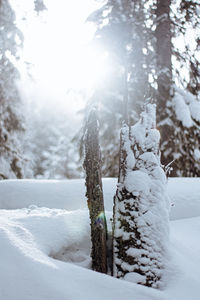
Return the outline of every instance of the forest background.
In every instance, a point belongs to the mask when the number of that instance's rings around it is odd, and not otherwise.
[[[200,173],[200,138],[199,129],[200,123],[199,76],[200,46],[199,31],[199,5],[197,1],[180,0],[176,1],[132,1],[128,0],[120,1],[88,1],[84,5],[79,1],[64,5],[64,0],[55,5],[54,1],[28,0],[25,5],[20,1],[1,0],[0,5],[0,41],[1,47],[0,66],[1,70],[0,81],[0,175],[1,179],[14,178],[44,178],[48,179],[81,178],[84,174],[82,166],[83,152],[84,120],[91,105],[96,104],[99,110],[100,142],[102,153],[102,172],[105,177],[118,177],[119,134],[123,118],[132,125],[137,122],[145,103],[153,102],[157,104],[157,127],[161,134],[162,163],[166,166],[171,163],[173,168],[171,175],[197,177]],[[78,13],[77,4],[82,12]]]

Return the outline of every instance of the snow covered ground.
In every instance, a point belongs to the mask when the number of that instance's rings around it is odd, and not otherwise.
[[[200,293],[200,240],[199,236],[200,228],[200,178],[171,178],[168,184],[168,191],[173,205],[171,211],[171,256],[165,278],[166,286],[164,290],[160,291],[141,286],[94,272],[90,270],[90,229],[88,212],[84,192],[84,180],[55,181],[9,180],[0,182],[0,242],[1,248],[0,271],[0,300],[46,300],[77,300],[81,299],[110,300],[134,300],[198,300]],[[104,179],[104,185],[105,201],[108,221],[112,214],[112,200],[116,184],[116,179]]]
[[[87,204],[85,196],[85,187],[83,178],[79,180],[74,180],[8,180],[0,181],[0,209],[12,209],[25,208],[31,205],[35,205],[39,207],[45,207],[72,210],[83,209],[87,209]],[[171,220],[200,216],[200,178],[170,178],[168,182],[168,191],[172,205],[170,216]],[[113,207],[113,196],[116,190],[116,186],[117,180],[114,178],[105,178],[103,181],[105,207],[107,211],[112,211]]]

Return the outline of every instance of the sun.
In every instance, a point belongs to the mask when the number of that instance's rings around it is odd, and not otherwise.
[[[93,89],[99,85],[105,80],[108,73],[108,65],[106,57],[106,53],[89,45],[95,30],[94,25],[84,22],[90,13],[100,6],[93,0],[76,0],[70,1],[62,0],[54,1],[52,0],[47,2],[48,11],[44,13],[43,18],[33,18],[28,21],[26,28],[24,28],[25,39],[23,55],[24,60],[32,63],[32,74],[35,80],[47,88],[56,90],[61,89],[72,89],[76,90],[83,89]]]

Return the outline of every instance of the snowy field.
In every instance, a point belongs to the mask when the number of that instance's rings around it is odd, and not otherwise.
[[[200,178],[171,178],[168,183],[168,191],[172,204],[170,217],[171,221],[170,246],[171,256],[165,278],[166,286],[164,290],[160,291],[141,286],[94,272],[90,270],[90,227],[85,194],[84,180],[53,181],[35,180],[14,180],[0,181],[0,242],[1,248],[0,271],[0,300],[77,300],[81,299],[88,300],[132,300],[196,300],[200,299],[200,240],[199,236],[200,228]],[[116,179],[103,179],[106,211],[108,222],[112,214],[112,200],[116,185]]]

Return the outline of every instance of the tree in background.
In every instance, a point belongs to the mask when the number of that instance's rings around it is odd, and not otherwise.
[[[104,273],[108,272],[107,271],[107,248],[106,244],[107,232],[106,220],[105,215],[103,197],[102,181],[101,172],[101,156],[99,143],[98,130],[99,132],[97,117],[95,108],[92,108],[89,113],[86,121],[85,134],[85,155],[84,166],[86,173],[86,194],[88,201],[88,206],[90,215],[91,225],[91,232],[92,250],[91,254],[92,260],[92,266],[93,270]]]
[[[117,176],[118,172],[116,165],[119,155],[118,146],[118,138],[122,119],[125,113],[127,120],[129,118],[132,123],[138,120],[139,114],[145,98],[150,95],[151,86],[148,82],[148,75],[151,64],[146,61],[151,61],[152,53],[151,40],[148,35],[151,34],[148,22],[150,13],[148,4],[147,6],[144,1],[117,1],[109,0],[102,8],[91,15],[88,20],[96,23],[97,29],[94,40],[94,46],[107,52],[107,58],[112,66],[111,74],[103,86],[96,90],[94,98],[100,98],[100,139],[102,147],[103,173],[104,176]],[[124,107],[123,102],[128,102],[127,108],[127,112],[123,111]]]
[[[79,160],[78,150],[72,140],[74,124],[71,124],[70,114],[61,107],[56,107],[50,103],[39,103],[32,101],[27,108],[25,114],[27,138],[24,149],[25,152],[31,161],[31,168],[33,172],[33,178],[53,179],[80,178],[83,174],[82,166]],[[37,97],[36,93],[35,97]]]
[[[198,98],[198,80],[199,82],[198,65],[193,62],[196,61],[194,50],[192,55],[192,51],[189,46],[185,45],[185,53],[181,53],[172,42],[172,38],[174,35],[174,44],[181,32],[182,36],[182,44],[187,32],[190,21],[195,22],[196,18],[191,16],[191,10],[189,16],[187,11],[190,7],[194,13],[194,3],[182,1],[178,8],[172,6],[171,0],[162,1],[157,0],[156,13],[156,26],[155,35],[156,39],[157,83],[158,86],[156,96],[158,108],[158,127],[161,133],[161,141],[162,163],[166,165],[174,160],[173,167],[172,176],[199,176],[200,172],[199,155],[200,151],[199,147],[200,139],[200,102]],[[176,68],[176,63],[172,66],[172,60],[174,56],[180,64],[180,68]],[[184,72],[185,67],[189,76],[188,80],[185,80],[183,75],[179,72]],[[171,16],[171,6],[174,11],[174,17]],[[174,83],[180,86],[182,85],[182,89],[176,87]],[[172,19],[174,19],[173,26],[172,26]],[[197,69],[193,69],[195,64]],[[193,90],[194,95],[190,94]]]
[[[176,159],[174,163],[177,170],[177,175],[182,176],[200,176],[200,96],[200,53],[199,32],[200,28],[199,9],[199,1],[195,0],[188,1],[182,0],[177,8],[177,14],[171,17],[172,19],[172,25],[177,38],[183,41],[181,45],[173,38],[173,57],[178,67],[174,67],[173,74],[175,79],[175,83],[179,86],[175,88],[173,102],[172,103],[176,119],[175,133],[177,154]]]
[[[152,287],[162,287],[163,272],[166,267],[168,248],[167,244],[168,240],[168,198],[166,192],[166,177],[160,162],[159,147],[160,134],[156,128],[155,104],[146,104],[145,111],[141,115],[141,119],[134,126],[130,127],[125,124],[122,129],[121,134],[120,170],[116,194],[114,198],[113,242],[113,275],[118,278],[124,278],[130,281]]]
[[[155,12],[156,18],[155,22],[156,26],[155,34],[156,40],[155,50],[156,56],[156,62],[157,86],[157,95],[156,100],[158,108],[157,109],[158,127],[160,131],[161,135],[161,145],[162,161],[165,166],[173,160],[173,156],[175,149],[174,139],[172,138],[174,129],[174,125],[172,122],[172,113],[171,106],[173,94],[172,64],[172,35],[171,31],[170,8],[171,0],[161,1],[157,0],[156,5]]]
[[[198,96],[200,89],[200,61],[199,57],[200,53],[200,47],[199,30],[200,26],[199,13],[199,1],[195,0],[182,0],[177,3],[172,0],[171,18],[172,24],[171,24],[174,36],[178,37],[177,41],[173,38],[173,59],[175,59],[177,67],[175,68],[174,75],[176,82],[180,81],[182,86],[188,90],[194,95]]]
[[[23,38],[22,34],[15,24],[15,14],[7,0],[0,0],[0,47],[1,51],[0,56],[0,179],[13,178],[23,178],[23,167],[24,161],[21,150],[21,145],[22,135],[24,131],[22,116],[20,110],[20,98],[16,82],[19,78],[19,74],[14,63],[18,57],[18,48],[22,46]]]
[[[200,110],[194,115],[192,106],[199,107],[199,64],[198,60],[199,50],[199,41],[197,33],[199,24],[197,1],[159,1],[146,1],[128,0],[114,1],[110,0],[88,19],[98,25],[94,42],[108,52],[108,59],[113,62],[114,69],[111,84],[107,83],[96,91],[96,95],[101,95],[100,121],[103,125],[100,133],[102,144],[102,150],[103,162],[107,163],[104,169],[104,176],[116,175],[116,162],[118,157],[116,136],[119,135],[119,121],[122,117],[123,105],[123,98],[127,97],[129,117],[132,124],[136,121],[145,98],[155,98],[158,109],[157,115],[159,128],[161,136],[162,163],[166,165],[174,160],[172,176],[199,176],[200,167],[199,162],[199,128]],[[185,101],[186,97],[182,98],[182,102],[186,108],[192,120],[191,126],[185,126],[181,120],[185,117],[177,116],[176,101],[174,97],[181,88],[189,91],[194,95],[191,106],[189,100]],[[188,42],[186,36],[191,25],[197,29],[193,37],[192,47]],[[186,43],[184,52],[178,44],[183,43],[185,37]],[[113,134],[105,124],[106,122],[112,124]],[[187,160],[187,170],[182,162]],[[111,148],[115,149],[110,156]],[[109,146],[111,140],[113,147]],[[175,88],[175,83],[179,88]],[[186,142],[189,138],[190,142]]]
[[[39,14],[41,12],[47,9],[45,5],[43,0],[34,0],[34,7],[35,11]]]

